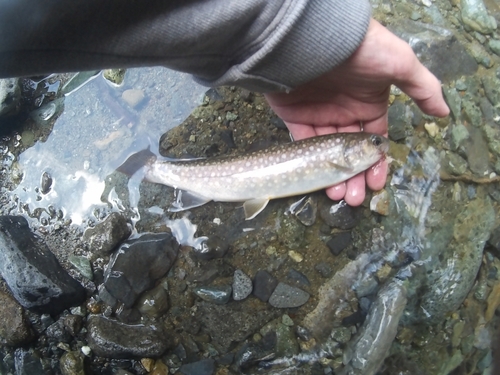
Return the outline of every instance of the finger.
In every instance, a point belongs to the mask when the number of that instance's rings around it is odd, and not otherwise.
[[[368,169],[365,174],[366,182],[367,186],[372,190],[376,191],[382,189],[385,185],[387,177],[388,168],[388,164],[386,160],[382,160],[377,163],[373,166]]]
[[[346,193],[346,184],[347,183],[343,182],[326,189],[327,196],[331,199],[335,201],[338,201],[343,199]]]
[[[300,124],[295,123],[285,122],[286,125],[292,135],[294,140],[299,140],[312,137],[317,135],[314,127],[310,125]]]
[[[438,79],[426,68],[421,64],[415,56],[414,67],[406,73],[409,74],[398,82],[398,87],[402,89],[405,93],[409,95],[424,112],[430,115],[441,117],[446,117],[449,113],[449,109],[444,100],[442,93],[441,85]]]
[[[344,198],[347,204],[351,206],[358,206],[362,204],[365,198],[365,173],[360,173],[347,181],[346,184],[347,185],[346,192]]]
[[[364,122],[363,127],[363,131],[370,133],[378,134],[382,135],[387,136],[388,130],[388,122],[387,111],[383,116],[373,120]]]

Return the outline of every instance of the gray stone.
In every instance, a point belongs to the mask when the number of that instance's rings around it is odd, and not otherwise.
[[[0,316],[2,317],[0,320],[0,344],[16,347],[27,343],[32,340],[34,336],[24,312],[23,308],[9,295],[1,291],[0,292]]]
[[[244,273],[243,271],[238,269],[234,273],[232,289],[233,291],[233,299],[237,301],[242,300],[248,297],[252,292],[253,288],[252,281],[249,276]]]
[[[468,46],[468,50],[472,56],[473,56],[477,63],[482,65],[487,68],[491,68],[493,65],[493,61],[490,56],[481,44],[476,41],[473,40]]]
[[[451,134],[450,145],[452,149],[453,150],[457,150],[464,141],[465,140],[469,138],[469,132],[465,126],[463,124],[459,123],[460,124],[455,124],[451,129]]]
[[[464,143],[463,147],[466,154],[469,167],[472,172],[480,176],[484,176],[488,172],[489,168],[489,154],[488,145],[485,139],[481,130],[470,126],[469,131],[470,138]]]
[[[93,276],[92,267],[90,262],[87,257],[82,256],[78,256],[72,255],[68,257],[69,262],[80,272],[80,274],[89,280],[93,280]]]
[[[333,204],[325,199],[325,201],[320,204],[320,215],[324,222],[331,227],[336,228],[347,230],[347,229],[351,229],[356,226],[360,219],[359,208],[350,206],[343,200]]]
[[[453,152],[447,152],[441,160],[441,166],[444,170],[450,174],[455,175],[460,175],[464,174],[467,170],[467,161],[457,154]]]
[[[479,32],[483,34],[491,34],[497,28],[497,24],[495,18],[489,15],[485,6],[482,0],[461,0],[461,14],[463,23],[472,29]]]
[[[308,300],[310,296],[309,294],[301,289],[288,285],[284,283],[280,282],[274,291],[269,299],[269,303],[274,307],[279,308],[290,308],[299,307],[305,304]]]
[[[352,239],[351,232],[343,232],[335,235],[326,243],[332,254],[336,256],[340,255],[340,253],[352,243]]]
[[[500,56],[500,40],[494,39],[490,39],[488,43],[488,45],[490,48],[495,54]]]
[[[480,108],[474,103],[468,100],[463,100],[462,105],[464,113],[464,119],[470,124],[476,127],[480,127],[481,126],[483,121],[482,118],[482,114]]]
[[[215,368],[215,361],[209,357],[208,359],[204,359],[199,361],[187,364],[181,366],[179,370],[182,374],[187,375],[213,375]]]
[[[164,334],[157,326],[137,325],[128,325],[100,316],[92,315],[88,318],[87,327],[88,334],[87,337],[88,345],[96,355],[108,358],[152,357],[157,357],[162,355],[168,348],[172,347],[169,337]]]
[[[461,119],[461,104],[462,100],[460,96],[455,88],[448,88],[444,87],[443,90],[444,97],[450,109],[452,118],[456,121]]]
[[[90,228],[85,231],[83,239],[87,242],[89,247],[92,252],[100,256],[105,256],[110,254],[119,244],[130,236],[131,232],[126,220],[121,214],[114,212],[109,215],[105,220],[97,225],[93,228]]]
[[[317,200],[316,196],[307,196],[292,205],[290,209],[291,211],[303,225],[307,226],[311,226],[315,223],[317,216]]]
[[[498,106],[500,103],[500,80],[494,75],[485,76],[481,79],[484,88],[485,94],[488,99],[494,107]]]
[[[146,234],[132,240],[125,242],[112,257],[108,265],[104,274],[104,286],[107,292],[116,299],[124,304],[126,308],[132,307],[139,295],[154,286],[155,281],[166,275],[177,256],[179,245],[170,233],[160,233],[156,234]]]
[[[14,297],[23,307],[42,313],[58,314],[64,309],[80,304],[85,300],[86,294],[84,288],[63,269],[51,251],[32,234],[27,222],[23,217],[13,216],[0,216],[0,275],[4,278]]]
[[[299,347],[293,329],[289,326],[279,323],[278,322],[276,329],[276,357],[291,357],[299,353]]]
[[[321,262],[321,263],[316,264],[314,268],[323,278],[329,278],[332,276],[333,272],[332,268],[326,263],[325,262]]]
[[[60,362],[60,368],[62,375],[85,375],[84,364],[84,358],[83,354],[77,351],[71,351],[63,354],[60,359],[59,364]]]
[[[389,136],[393,141],[398,141],[404,139],[408,135],[410,135],[412,130],[411,123],[411,119],[408,113],[406,105],[402,101],[397,100],[388,108],[388,120],[389,126],[388,130]]]
[[[18,113],[20,109],[21,91],[18,78],[11,78],[7,79],[0,79],[0,117],[14,115]]]
[[[161,284],[156,287],[152,289],[147,291],[140,296],[136,304],[138,309],[141,314],[154,318],[160,317],[169,309],[168,294],[167,290],[165,289],[164,285]]]
[[[20,348],[15,351],[14,355],[16,375],[47,375],[43,368],[39,355],[32,349],[27,350]]]
[[[253,281],[254,285],[253,294],[263,302],[267,302],[274,290],[278,284],[278,280],[274,277],[268,272],[264,270],[259,270],[256,274]]]
[[[193,290],[196,295],[205,301],[221,305],[228,303],[231,296],[232,291],[232,287],[229,285],[223,285],[219,286],[202,286],[194,288]]]
[[[443,82],[449,82],[464,75],[471,75],[475,73],[478,67],[476,61],[468,53],[456,38],[452,32],[446,29],[436,26],[408,20],[404,20],[388,26],[390,30],[410,44],[420,61]]]

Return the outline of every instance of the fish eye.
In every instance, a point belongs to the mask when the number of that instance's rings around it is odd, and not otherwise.
[[[383,142],[380,136],[372,136],[371,141],[372,139],[372,144],[377,147],[381,145]]]

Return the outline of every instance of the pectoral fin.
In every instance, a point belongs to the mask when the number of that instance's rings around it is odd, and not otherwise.
[[[336,163],[329,161],[328,162],[332,167],[342,171],[346,173],[352,173],[353,171],[353,169],[345,166],[340,165]]]
[[[259,198],[250,200],[244,202],[243,206],[246,220],[250,220],[256,217],[260,212],[264,210],[267,205],[269,201],[269,199],[265,198]]]
[[[182,190],[176,190],[175,197],[175,201],[171,205],[169,209],[170,212],[177,212],[181,211],[200,206],[210,201],[211,200],[188,191]]]

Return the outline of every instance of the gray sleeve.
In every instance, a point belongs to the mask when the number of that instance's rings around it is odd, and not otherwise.
[[[1,0],[0,5],[0,77],[27,76],[47,73],[89,70],[116,67],[163,66],[193,74],[199,82],[210,86],[221,85],[236,85],[259,91],[286,90],[308,81],[328,71],[349,57],[362,41],[369,23],[370,9],[368,0],[177,0],[42,0]]]

